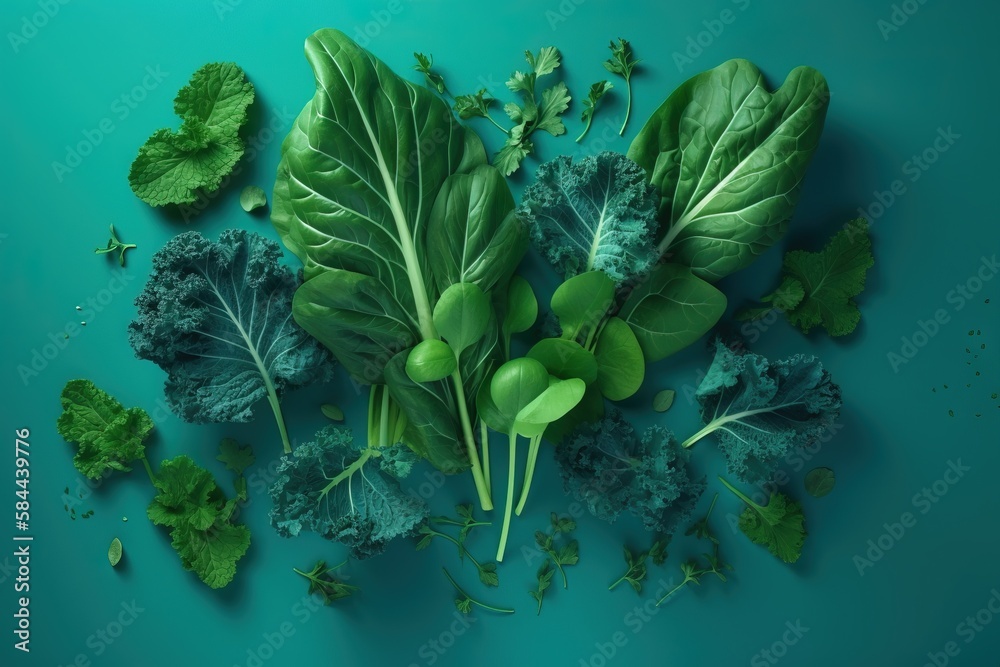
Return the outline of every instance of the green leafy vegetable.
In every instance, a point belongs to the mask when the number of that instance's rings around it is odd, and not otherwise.
[[[442,568],[447,578],[459,594],[459,597],[455,599],[455,604],[457,609],[464,614],[469,614],[473,605],[492,611],[500,613],[514,613],[515,609],[497,607],[483,603],[469,596],[457,583],[448,572],[445,568]]]
[[[540,251],[565,278],[595,270],[604,272],[618,284],[647,272],[655,260],[653,236],[656,228],[656,194],[642,169],[623,155],[606,151],[575,162],[567,156],[557,158],[540,166],[534,183],[526,189],[518,214],[531,229],[532,239]]]
[[[647,280],[641,282],[630,292],[618,314],[633,330],[647,363],[658,361],[683,349],[699,339],[715,325],[725,311],[727,303],[726,296],[712,285],[696,276],[688,268],[673,264],[661,264],[652,269]]]
[[[490,315],[487,333],[460,356],[457,371],[446,381],[418,383],[406,374],[406,361],[417,342],[440,339],[432,314],[438,298],[454,283],[472,283],[488,296],[502,292],[526,249],[526,231],[511,212],[515,206],[505,179],[487,164],[482,142],[451,115],[445,102],[428,89],[408,83],[340,32],[321,29],[307,40],[306,53],[318,82],[316,95],[306,106],[283,145],[274,194],[272,220],[284,243],[303,260],[306,282],[297,290],[292,309],[297,322],[329,348],[358,382],[388,384],[392,399],[409,419],[403,442],[440,469],[452,473],[471,467],[483,508],[492,507],[473,433],[475,396],[500,356],[498,317]]]
[[[249,212],[268,205],[265,191],[258,186],[250,185],[244,188],[241,192],[240,199],[240,204],[244,211]]]
[[[795,563],[800,556],[806,534],[801,506],[783,494],[775,492],[770,494],[767,506],[759,505],[734,487],[726,480],[720,476],[720,481],[731,491],[748,505],[740,516],[739,527],[755,544],[763,545],[775,556],[787,563]]]
[[[356,586],[347,584],[336,579],[330,574],[346,564],[347,560],[333,567],[327,567],[325,561],[319,560],[310,571],[306,572],[293,568],[294,572],[306,578],[309,582],[308,594],[313,595],[317,594],[321,596],[325,605],[329,605],[333,601],[348,597],[361,589]]]
[[[176,133],[169,129],[158,130],[142,146],[130,169],[129,184],[139,198],[153,206],[190,203],[196,200],[199,189],[208,192],[215,191],[244,153],[244,144],[238,132],[247,120],[247,108],[254,100],[254,90],[242,69],[232,63],[208,63],[194,73],[188,85],[180,90],[174,102],[175,113],[182,119],[181,130]]]
[[[561,574],[564,584],[564,589],[569,587],[564,567],[578,564],[579,558],[579,546],[577,540],[557,539],[561,535],[567,535],[576,528],[576,523],[571,519],[559,516],[552,512],[551,519],[551,533],[536,530],[535,537],[537,546],[551,561]]]
[[[503,109],[515,126],[508,130],[495,121],[488,112],[494,100],[483,88],[474,95],[465,95],[456,97],[454,108],[461,118],[483,117],[489,120],[507,136],[506,143],[494,157],[493,164],[504,176],[509,176],[519,168],[522,160],[534,151],[534,145],[530,138],[535,131],[541,130],[557,136],[566,132],[561,116],[568,108],[571,98],[565,84],[561,81],[542,91],[540,97],[537,90],[537,79],[553,73],[560,65],[560,55],[555,47],[543,47],[536,55],[529,51],[524,52],[530,69],[526,72],[515,71],[506,83],[508,89],[521,97],[521,104],[509,101]]]
[[[427,547],[435,537],[441,538],[451,542],[457,546],[461,560],[467,557],[477,570],[481,582],[486,586],[495,587],[499,585],[497,570],[497,563],[491,562],[482,565],[468,550],[464,544],[464,538],[457,539],[445,533],[440,532],[425,524],[420,527],[418,533],[421,537],[417,544],[417,549],[421,550]]]
[[[712,502],[706,515],[697,521],[693,523],[685,533],[687,536],[693,535],[700,539],[705,539],[717,545],[719,541],[713,533],[709,525],[709,519],[718,499],[718,493],[716,493],[713,498]]]
[[[668,390],[662,390],[655,395],[653,403],[653,407],[654,411],[662,413],[668,411],[674,402],[675,396],[675,391],[667,389]]]
[[[108,559],[112,567],[117,566],[121,559],[123,554],[123,548],[120,539],[116,537],[112,541],[108,550]]]
[[[829,373],[815,357],[798,355],[772,363],[763,357],[745,350],[732,350],[720,340],[715,343],[716,356],[695,395],[700,404],[705,427],[684,441],[683,446],[690,447],[706,435],[716,432],[721,448],[727,456],[730,472],[746,482],[755,482],[766,478],[786,456],[797,448],[810,444],[828,432],[839,415],[841,404],[841,389],[833,383]]]
[[[833,489],[836,481],[834,471],[829,468],[823,467],[819,467],[811,470],[806,476],[804,480],[805,489],[808,494],[814,497],[819,498],[829,494]]]
[[[656,110],[633,142],[627,155],[643,167],[660,194],[659,215],[661,227],[657,254],[691,268],[695,275],[713,282],[748,265],[785,233],[801,190],[804,174],[819,142],[829,98],[827,83],[818,71],[808,67],[795,68],[777,91],[769,92],[761,72],[747,60],[731,60],[686,81]]]
[[[575,141],[580,143],[589,130],[599,102],[604,96],[614,86],[608,81],[600,81],[591,85],[587,98],[583,101],[584,109],[581,115],[581,120],[587,123],[581,133]]]
[[[250,546],[250,530],[245,526],[232,523],[232,518],[236,505],[235,500],[227,500],[208,471],[199,467],[188,457],[182,455],[162,463],[153,483],[158,492],[147,509],[148,516],[154,524],[167,526],[170,530],[172,545],[180,557],[184,568],[195,572],[200,579],[212,588],[220,588],[228,584],[235,576],[237,563]]]
[[[856,303],[852,299],[864,289],[867,270],[874,264],[867,222],[862,218],[848,223],[843,230],[834,235],[820,252],[792,251],[785,254],[782,282],[776,291],[761,300],[784,312],[789,321],[807,334],[815,326],[822,325],[831,336],[842,336],[853,332],[860,320],[861,315]],[[755,319],[767,312],[768,308],[753,308],[740,314],[741,319]]]
[[[618,75],[625,79],[628,99],[625,117],[619,134],[623,136],[629,119],[632,103],[631,76],[635,67],[640,61],[633,58],[631,46],[627,40],[619,38],[616,43],[612,40],[609,46],[613,56],[602,64],[610,72]]]
[[[613,410],[603,421],[583,424],[565,438],[556,450],[556,456],[566,489],[585,505],[594,516],[612,522],[624,511],[630,511],[641,519],[647,530],[668,536],[688,520],[705,487],[704,481],[693,479],[687,467],[687,455],[677,444],[672,434],[661,427],[650,427],[640,438],[618,410]]]
[[[153,428],[153,421],[145,411],[140,408],[125,409],[118,401],[86,379],[70,380],[63,389],[60,400],[63,410],[57,422],[57,431],[65,439],[78,445],[73,464],[80,473],[94,480],[101,479],[109,470],[130,471],[132,462],[146,459],[144,442]]]
[[[247,482],[244,473],[249,467],[253,465],[256,459],[250,446],[242,446],[235,440],[226,437],[220,444],[220,454],[215,458],[225,464],[227,468],[235,473],[234,485],[238,499],[244,501],[248,499]]]
[[[258,234],[227,229],[216,244],[193,231],[175,237],[153,256],[153,274],[136,301],[138,316],[129,326],[129,339],[137,357],[153,361],[168,373],[165,390],[168,405],[178,415],[190,422],[244,422],[252,419],[254,405],[265,397],[274,414],[285,453],[292,451],[278,400],[287,390],[330,377],[331,369],[327,352],[291,319],[291,301],[297,283],[289,269],[281,264],[281,247]]]
[[[433,56],[415,52],[414,56],[417,62],[412,68],[424,75],[426,85],[440,94],[444,94],[446,90],[445,82],[442,76],[432,70],[433,64]]]
[[[623,582],[627,582],[636,593],[641,593],[642,583],[647,575],[646,561],[651,558],[655,565],[662,564],[666,558],[667,539],[657,539],[648,551],[634,554],[627,546],[623,548],[627,569],[624,575],[609,586],[610,591]]]
[[[106,254],[115,252],[119,253],[118,259],[120,266],[125,267],[125,252],[129,249],[137,248],[136,244],[127,244],[122,242],[118,239],[112,223],[110,226],[110,237],[105,248],[96,248],[94,252],[97,254]]]
[[[282,457],[276,472],[276,480],[270,491],[273,507],[270,513],[271,524],[284,537],[296,536],[303,530],[310,530],[327,539],[339,541],[350,548],[353,557],[362,559],[382,552],[390,539],[411,534],[428,516],[427,506],[419,498],[406,494],[395,479],[380,468],[381,448],[356,445],[348,429],[330,425],[319,430],[314,441],[297,446],[293,454]]]
[[[538,602],[537,611],[537,615],[540,615],[545,592],[550,586],[555,570],[552,569],[550,560],[546,559],[540,567],[537,573],[537,588],[534,590],[529,590],[529,594]]]

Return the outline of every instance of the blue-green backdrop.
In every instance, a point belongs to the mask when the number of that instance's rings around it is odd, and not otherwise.
[[[0,427],[0,661],[5,665],[485,665],[945,665],[994,667],[1000,656],[1000,568],[998,530],[998,307],[996,199],[996,8],[987,3],[928,0],[783,3],[749,0],[686,2],[554,0],[483,3],[415,0],[277,3],[255,1],[88,3],[78,0],[8,0],[0,10],[0,65],[3,207],[0,224],[3,319]],[[622,570],[621,545],[643,548],[649,538],[631,517],[612,525],[582,516],[578,532],[582,562],[569,570],[570,589],[553,589],[539,617],[527,593],[539,561],[519,553],[552,512],[570,509],[548,451],[542,456],[529,509],[515,522],[499,590],[484,590],[444,543],[418,553],[404,540],[380,556],[344,569],[363,592],[328,609],[304,605],[305,582],[290,571],[322,558],[339,563],[345,549],[310,536],[284,541],[268,526],[266,483],[279,450],[266,406],[255,424],[188,425],[161,409],[162,371],[133,357],[125,333],[154,252],[179,231],[194,228],[212,237],[233,226],[276,237],[265,217],[246,215],[237,204],[241,186],[258,183],[270,194],[282,136],[314,87],[301,47],[307,35],[324,26],[354,34],[398,72],[410,74],[413,50],[429,51],[455,91],[498,86],[522,63],[522,51],[555,44],[565,56],[564,74],[575,98],[602,77],[608,39],[628,37],[644,62],[635,82],[635,117],[624,140],[610,131],[624,109],[619,95],[607,101],[582,147],[566,137],[539,141],[539,157],[609,148],[623,151],[648,114],[686,77],[735,56],[753,60],[776,85],[796,65],[812,64],[826,75],[833,95],[826,127],[788,237],[751,268],[722,282],[734,308],[774,287],[783,248],[815,249],[862,207],[871,218],[876,261],[860,303],[864,320],[852,336],[803,335],[779,320],[746,330],[752,349],[774,358],[805,351],[819,355],[843,389],[845,406],[833,439],[789,466],[786,492],[803,501],[810,533],[800,562],[785,566],[729,526],[740,503],[724,491],[714,521],[735,571],[727,584],[710,580],[655,610],[648,601],[700,545],[675,539],[667,566],[654,569],[644,594],[606,587]],[[142,471],[114,477],[92,492],[71,467],[71,448],[54,432],[60,388],[72,377],[88,377],[127,404],[145,407],[159,420],[151,459],[189,453],[226,481],[215,454],[221,436],[253,443],[258,456],[244,518],[253,530],[253,544],[230,588],[213,592],[181,568],[165,534],[143,516],[152,491]],[[170,101],[197,66],[222,59],[240,63],[257,89],[250,130],[261,148],[238,177],[189,223],[152,209],[131,195],[125,175],[137,148],[155,128],[175,125]],[[639,424],[659,422],[684,435],[696,428],[697,412],[688,397],[710,359],[703,345],[651,367],[643,391],[626,405]],[[14,431],[31,430],[31,654],[14,651]],[[317,406],[335,400],[360,427],[364,403],[341,374],[335,383],[290,394],[285,403],[292,437],[303,442],[324,422]],[[517,607],[512,618],[477,611],[464,623],[458,620],[441,564],[484,599]],[[467,476],[451,480],[438,490],[424,467],[408,485],[430,489],[433,512],[475,498]],[[109,222],[137,247],[123,272],[91,249],[104,243]],[[804,495],[801,478],[814,465],[832,466],[839,480],[833,494],[818,500]],[[696,447],[694,465],[713,478],[724,466],[710,442]],[[679,398],[666,416],[648,410],[653,393],[669,386]],[[115,535],[126,545],[124,567],[109,568],[105,550]],[[552,277],[533,255],[523,271],[545,291]],[[472,551],[488,557],[498,530],[473,537]],[[87,326],[66,339],[61,335],[90,300]],[[475,126],[493,149],[499,135],[484,123]],[[77,500],[75,521],[64,507],[66,487]],[[580,104],[573,103],[570,136],[579,128]]]

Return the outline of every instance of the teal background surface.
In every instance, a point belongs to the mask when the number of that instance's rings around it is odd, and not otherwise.
[[[490,4],[413,0],[374,2],[107,2],[8,0],[0,12],[4,213],[0,217],[0,302],[3,308],[0,428],[0,663],[6,665],[196,666],[313,665],[607,665],[998,666],[1000,650],[1000,605],[1000,537],[998,533],[998,309],[996,192],[997,9],[989,3],[845,0],[837,3],[515,0]],[[277,238],[266,217],[244,214],[237,201],[243,185],[273,186],[281,139],[314,88],[301,46],[321,26],[365,37],[369,50],[409,77],[413,50],[431,52],[454,92],[501,85],[529,48],[559,46],[574,101],[568,124],[571,138],[579,131],[579,99],[591,82],[603,78],[609,38],[628,37],[644,63],[635,80],[635,115],[624,140],[615,135],[623,97],[609,98],[582,146],[565,137],[539,141],[539,157],[625,149],[650,112],[685,78],[735,56],[751,59],[777,86],[793,66],[809,63],[827,75],[832,94],[826,128],[788,237],[752,267],[722,282],[733,309],[774,288],[784,248],[816,249],[861,207],[871,216],[876,261],[860,303],[864,319],[855,334],[835,341],[818,331],[806,337],[780,320],[745,329],[751,349],[775,359],[799,352],[818,354],[843,389],[846,404],[834,438],[785,467],[787,492],[804,503],[809,534],[801,561],[787,567],[730,527],[740,503],[724,490],[713,518],[734,575],[683,591],[658,610],[649,601],[702,546],[680,537],[639,597],[628,588],[606,589],[622,570],[621,545],[644,548],[650,539],[631,516],[611,525],[583,515],[577,532],[582,562],[569,570],[570,588],[552,588],[539,617],[527,592],[540,561],[521,552],[552,511],[571,511],[549,450],[542,455],[529,508],[514,524],[499,589],[485,590],[445,544],[417,553],[409,540],[343,570],[363,592],[326,609],[309,605],[305,582],[290,569],[344,558],[345,549],[312,536],[283,540],[268,526],[266,489],[280,450],[270,412],[262,404],[255,423],[236,425],[185,424],[162,408],[162,371],[134,358],[125,334],[154,252],[176,233],[193,228],[215,239],[225,228],[241,227]],[[214,592],[182,569],[165,533],[144,517],[153,490],[141,471],[115,476],[91,491],[71,465],[71,449],[54,431],[62,385],[77,376],[89,378],[126,404],[145,407],[158,421],[150,459],[189,453],[228,486],[229,476],[214,458],[223,435],[253,444],[258,457],[243,518],[253,531],[253,543],[230,587]],[[139,146],[157,128],[176,125],[171,99],[200,64],[223,59],[239,63],[257,88],[248,134],[260,145],[235,178],[190,222],[147,206],[130,192],[126,172]],[[689,397],[711,357],[701,344],[650,368],[643,390],[625,406],[638,424],[661,423],[683,436],[697,429],[698,416]],[[31,430],[31,654],[14,651],[14,431]],[[317,406],[332,399],[347,409],[352,427],[363,428],[365,402],[341,373],[334,383],[288,394],[284,407],[293,439],[303,442],[325,422]],[[425,466],[407,483],[441,514],[475,495],[468,475],[439,486]],[[477,610],[464,622],[456,615],[442,563],[479,598],[518,609],[511,618]],[[801,479],[815,464],[833,467],[839,480],[833,494],[819,500],[805,496]],[[91,249],[104,243],[109,222],[133,244],[125,271]],[[694,465],[712,480],[725,464],[709,441],[695,448]],[[522,271],[545,292],[555,285],[552,274],[531,254]],[[647,409],[656,390],[676,388],[679,400],[665,416]],[[472,552],[488,559],[500,529],[497,525],[471,539]],[[104,554],[115,535],[125,544],[124,568],[111,569]],[[87,326],[65,341],[60,333],[81,319],[75,305],[88,309]],[[80,498],[75,521],[63,507],[65,487]],[[473,124],[493,150],[500,135],[483,122]],[[34,375],[22,372],[47,347],[51,357]],[[495,448],[494,470],[507,468],[502,448]],[[89,154],[67,163],[70,148]]]

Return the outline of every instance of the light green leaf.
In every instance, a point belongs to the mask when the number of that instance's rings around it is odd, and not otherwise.
[[[784,234],[800,194],[804,174],[819,143],[829,99],[827,84],[820,72],[808,67],[794,68],[778,91],[770,92],[762,74],[751,62],[736,59],[693,77],[684,83],[655,111],[630,147],[628,156],[643,166],[661,195],[659,214],[662,227],[657,251],[670,261],[688,266],[700,277],[712,282],[747,266]]]
[[[578,378],[589,384],[598,379],[598,362],[593,353],[585,349],[577,342],[565,339],[547,338],[535,344],[528,352],[526,356],[541,362],[550,374],[560,379]]]
[[[538,314],[538,303],[530,284],[525,279],[518,275],[514,275],[509,285],[507,296],[507,307],[504,318],[503,327],[503,334],[508,343],[511,334],[527,331],[536,321]]]
[[[614,281],[604,273],[599,271],[590,271],[575,276],[562,283],[554,292],[550,305],[553,313],[558,319],[564,337],[572,339],[596,327],[606,314],[614,301],[615,289]]]
[[[258,186],[250,185],[244,188],[241,192],[240,199],[240,204],[244,211],[249,212],[268,205],[265,191]]]
[[[541,434],[549,424],[563,417],[579,404],[586,391],[586,383],[579,379],[575,378],[567,380],[560,380],[553,383],[532,401],[521,409],[516,416],[514,429],[522,436],[531,437]]]
[[[467,348],[482,338],[490,321],[491,309],[488,297],[479,287],[471,283],[454,283],[442,293],[433,311],[433,322],[438,334],[444,338],[454,351],[455,359]]]
[[[327,418],[337,422],[341,422],[345,420],[345,415],[343,411],[339,406],[332,404],[323,404],[321,407],[321,411]]]
[[[423,341],[415,346],[408,355],[405,366],[407,374],[412,381],[417,383],[434,382],[448,377],[454,373],[458,365],[457,359],[453,350],[449,345],[439,340],[432,340]]]
[[[607,322],[597,341],[594,353],[597,362],[598,372],[597,383],[605,397],[614,401],[623,400],[633,395],[640,387],[644,379],[645,363],[642,350],[634,333],[627,323],[617,317],[612,317]]]
[[[116,536],[112,541],[109,547],[108,554],[108,558],[111,565],[113,567],[117,566],[121,559],[123,554],[123,549],[121,541]]]
[[[509,432],[514,425],[520,411],[545,391],[549,385],[549,374],[541,363],[533,359],[519,358],[507,362],[500,367],[494,375],[490,383],[490,390],[493,401],[507,428],[500,432]]]
[[[710,284],[693,275],[690,270],[675,264],[662,264],[653,269],[647,280],[630,292],[618,315],[633,329],[647,363],[658,361],[688,346],[709,331],[724,313],[726,306],[726,296]]]

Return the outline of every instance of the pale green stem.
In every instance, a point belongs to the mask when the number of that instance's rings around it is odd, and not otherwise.
[[[522,512],[527,500],[539,451],[542,438],[541,434],[531,438],[529,442],[528,460],[520,498],[515,512],[519,517]]]
[[[503,524],[496,560],[502,562],[508,537],[510,523],[513,505],[514,487],[514,481],[516,470],[516,444],[517,436],[515,432],[511,431],[509,435],[509,462],[508,481],[505,514]]]
[[[458,369],[451,376],[455,390],[460,419],[471,469],[482,509],[487,512],[493,509],[489,488],[485,479],[471,426],[471,422],[465,397],[463,380]]]
[[[490,464],[488,428],[486,422],[480,419],[481,437],[481,445],[482,459],[483,475],[486,486],[487,493],[491,498],[492,494]]]

